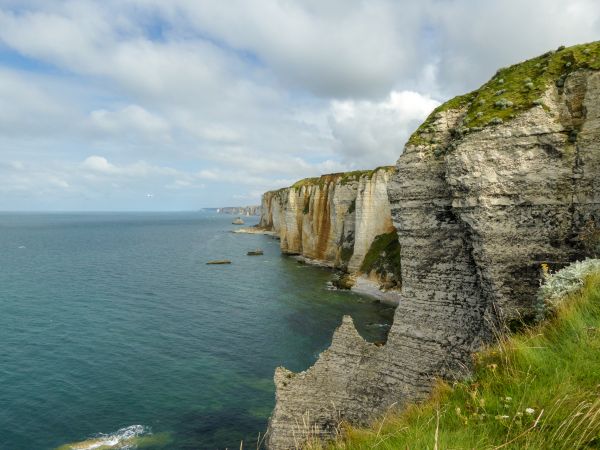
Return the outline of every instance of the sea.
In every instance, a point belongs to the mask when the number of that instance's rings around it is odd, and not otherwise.
[[[385,341],[394,308],[351,292],[331,288],[331,270],[301,263],[280,253],[279,242],[270,236],[233,233],[232,216],[209,211],[173,213],[0,213],[0,450],[93,449],[220,449],[259,448],[274,401],[273,372],[279,365],[298,372],[307,369],[330,343],[333,332],[346,314],[352,316],[360,333],[369,341]],[[206,265],[207,260],[230,259],[230,265]],[[247,256],[248,250],[263,249],[263,256]],[[244,218],[246,225],[253,225],[257,218]]]

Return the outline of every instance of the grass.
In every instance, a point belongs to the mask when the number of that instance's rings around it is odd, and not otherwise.
[[[305,186],[313,186],[317,185],[321,188],[330,182],[338,182],[343,185],[356,181],[363,177],[367,177],[371,179],[375,173],[381,170],[392,172],[395,170],[395,166],[381,166],[371,170],[359,170],[347,172],[334,173],[322,175],[319,177],[306,178],[298,181],[291,186],[292,188],[297,190]]]
[[[396,279],[400,280],[401,263],[400,256],[400,246],[396,229],[389,233],[376,236],[371,245],[360,267],[361,272],[367,274],[374,270],[378,273],[393,273]]]
[[[378,449],[394,450],[401,449],[527,449],[600,449],[600,273],[587,278],[582,290],[567,297],[554,317],[517,335],[501,339],[498,344],[475,355],[473,376],[470,380],[451,384],[439,380],[430,400],[422,404],[410,406],[402,412],[391,411],[369,428],[345,427],[344,437],[329,445],[313,442],[306,445],[310,449],[332,449],[355,450]]]
[[[484,127],[510,121],[520,113],[534,107],[544,107],[541,97],[550,85],[554,84],[560,88],[564,85],[564,81],[568,74],[576,70],[585,68],[600,71],[600,41],[564,48],[560,48],[537,57],[499,70],[492,79],[475,91],[452,99],[436,108],[432,113],[410,138],[408,142],[414,145],[435,145],[436,141],[433,123],[440,112],[455,109],[466,108],[466,114],[461,125],[456,131],[458,135],[479,130]]]

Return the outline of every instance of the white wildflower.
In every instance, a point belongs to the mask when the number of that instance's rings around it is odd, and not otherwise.
[[[531,415],[535,413],[535,410],[532,408],[526,408],[525,411],[528,415]]]

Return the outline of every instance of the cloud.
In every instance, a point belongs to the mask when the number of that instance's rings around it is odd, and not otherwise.
[[[166,120],[151,113],[145,109],[137,105],[129,105],[117,111],[108,111],[104,109],[97,110],[90,112],[90,124],[93,130],[100,133],[110,135],[117,135],[122,134],[137,137],[142,140],[150,140],[159,139],[167,141],[169,140],[170,125]]]
[[[51,81],[46,83],[39,77],[30,75],[21,71],[3,69],[0,65],[0,116],[0,134],[4,136],[24,134],[28,136],[39,135],[55,134],[59,131],[58,124],[73,118],[73,112],[68,103],[63,102],[55,95]]]
[[[110,163],[105,157],[93,155],[88,157],[81,163],[80,168],[94,174],[99,174],[123,177],[132,178],[147,178],[151,176],[162,175],[175,176],[180,174],[178,170],[168,167],[150,165],[144,161],[140,161],[126,165],[115,165]]]
[[[401,152],[406,140],[415,129],[440,102],[429,97],[412,91],[393,92],[383,102],[359,101],[334,101],[331,106],[330,123],[333,135],[336,139],[335,147],[344,160],[370,167],[392,164]]]
[[[298,1],[132,0],[56,0],[1,0],[0,5],[0,187],[0,208],[46,208],[50,199],[55,208],[135,208],[152,192],[152,204],[160,208],[192,208],[230,204],[267,189],[283,186],[303,177],[393,163],[402,151],[403,143],[432,108],[447,98],[477,88],[499,68],[559,46],[594,40],[600,33],[600,4],[592,0],[507,0],[503,2],[476,2],[472,0],[425,0],[418,2],[383,0],[364,2],[302,0]]]
[[[416,49],[410,45],[400,45],[404,38],[416,33],[420,23],[411,20],[412,11],[418,9],[408,4],[404,4],[401,11],[393,2],[385,1],[357,2],[351,5],[344,1],[318,2],[275,2],[264,0],[249,2],[237,0],[229,2],[200,1],[196,2],[180,1],[154,3],[159,8],[167,12],[174,22],[186,24],[193,29],[203,29],[216,39],[235,49],[249,52],[274,71],[283,83],[307,89],[318,95],[344,97],[348,96],[382,94],[392,88],[397,77],[413,60]]]

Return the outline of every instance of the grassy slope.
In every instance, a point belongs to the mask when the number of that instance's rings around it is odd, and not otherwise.
[[[467,113],[460,132],[465,133],[495,123],[508,121],[521,112],[540,104],[540,97],[552,83],[560,87],[569,73],[575,70],[585,68],[600,71],[600,41],[560,49],[499,70],[491,80],[475,91],[452,99],[436,108],[431,114],[409,139],[409,144],[436,144],[431,139],[435,139],[431,125],[438,113],[447,110],[467,107]]]
[[[584,290],[571,296],[555,318],[525,332],[505,339],[500,344],[475,355],[475,371],[471,380],[450,385],[440,381],[430,400],[421,405],[412,406],[403,412],[392,412],[368,429],[349,428],[345,438],[326,448],[335,449],[493,449],[557,449],[600,448],[600,274],[588,278]],[[323,448],[317,443],[307,446],[311,448]]]

